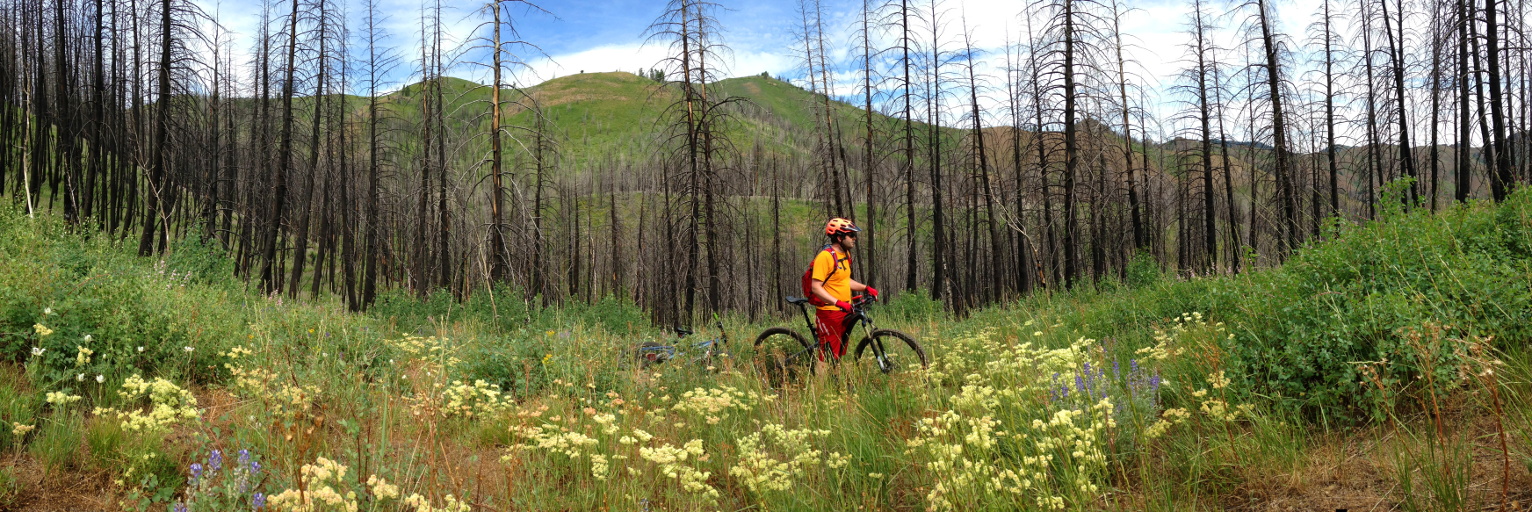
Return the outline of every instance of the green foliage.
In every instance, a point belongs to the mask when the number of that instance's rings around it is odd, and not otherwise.
[[[562,305],[540,306],[541,299],[529,299],[520,290],[506,286],[497,286],[491,291],[479,291],[459,301],[448,291],[438,290],[421,299],[403,290],[394,290],[381,293],[370,314],[397,322],[401,328],[418,332],[430,331],[434,326],[454,322],[470,322],[496,334],[523,334],[549,329],[559,329],[575,324],[602,328],[615,332],[633,332],[652,328],[647,314],[630,298],[607,295],[591,303],[572,301]]]
[[[183,280],[208,285],[219,285],[233,282],[227,277],[234,274],[234,258],[215,241],[201,236],[185,236],[173,240],[171,248],[165,256],[165,266],[175,271]],[[201,232],[202,228],[199,223],[191,227],[191,232]]]
[[[1129,288],[1137,289],[1154,284],[1162,279],[1163,273],[1152,254],[1145,251],[1139,251],[1132,257],[1125,270],[1125,283]]]
[[[922,291],[898,292],[872,312],[880,325],[910,332],[928,348],[932,369],[885,376],[860,364],[844,364],[785,388],[768,387],[747,366],[724,364],[713,372],[678,363],[642,370],[629,363],[632,349],[658,332],[641,309],[622,297],[549,305],[510,286],[459,297],[389,292],[364,316],[332,303],[285,302],[218,285],[221,260],[215,249],[188,242],[158,262],[139,259],[105,241],[83,241],[46,218],[26,219],[0,206],[0,355],[14,363],[0,366],[0,449],[66,468],[111,470],[123,483],[124,509],[166,510],[178,499],[218,509],[246,502],[222,483],[187,484],[189,449],[204,466],[215,435],[259,450],[273,465],[268,490],[320,455],[355,467],[344,486],[372,505],[361,482],[376,473],[435,496],[464,490],[426,477],[462,464],[516,482],[516,507],[632,508],[636,501],[673,508],[868,509],[933,508],[1028,509],[1046,497],[1052,506],[1085,510],[1123,495],[1122,508],[1180,510],[1202,505],[1272,474],[1298,474],[1314,438],[1305,419],[1361,421],[1374,403],[1412,404],[1421,390],[1452,394],[1464,342],[1493,336],[1518,383],[1524,381],[1532,267],[1532,195],[1522,191],[1500,205],[1474,204],[1435,214],[1401,209],[1382,222],[1332,228],[1327,240],[1294,254],[1285,266],[1238,276],[1177,281],[1140,254],[1120,282],[1044,292],[958,320]],[[148,434],[124,431],[114,415],[82,415],[92,406],[127,406],[116,390],[133,373],[172,379],[197,393],[206,421]],[[1438,491],[1460,486],[1454,476],[1397,474],[1427,509],[1446,502]],[[762,325],[726,324],[737,356],[749,357],[748,341]],[[1510,404],[1510,429],[1525,453],[1527,408]],[[1384,397],[1359,384],[1370,361],[1393,394]],[[806,252],[817,237],[810,226],[793,225],[785,238]],[[46,393],[85,394],[84,404],[45,404]],[[1416,447],[1400,447],[1398,464],[1432,455]],[[10,434],[12,421],[37,427],[20,439]],[[1466,467],[1450,456],[1433,460],[1447,469]],[[6,477],[0,473],[0,509],[5,507]],[[465,400],[464,388],[494,392]]]
[[[926,289],[918,289],[897,294],[883,305],[878,307],[872,315],[877,319],[887,318],[902,322],[932,321],[945,315],[945,307],[941,302],[932,298]]]
[[[0,256],[8,263],[0,267],[0,359],[26,363],[41,388],[56,389],[100,376],[115,382],[134,374],[157,374],[182,377],[203,383],[217,379],[220,365],[217,357],[242,330],[242,319],[219,307],[233,291],[189,284],[223,279],[228,270],[211,249],[193,240],[178,244],[177,252],[147,268],[103,238],[85,240],[67,233],[54,218],[28,219],[10,207],[0,209]]]
[[[551,380],[550,373],[544,358],[551,354],[551,350],[530,339],[507,339],[495,344],[478,344],[467,349],[462,368],[464,378],[470,380],[481,379],[516,397],[528,397],[545,388]]]
[[[1451,373],[1458,364],[1451,345],[1469,337],[1493,336],[1497,347],[1517,346],[1532,339],[1532,297],[1532,257],[1527,234],[1532,232],[1532,192],[1521,190],[1499,205],[1479,203],[1454,207],[1436,214],[1421,209],[1393,211],[1387,221],[1336,227],[1330,239],[1299,250],[1283,266],[1235,276],[1179,281],[1143,279],[1130,267],[1128,282],[1132,290],[1109,293],[1089,288],[1027,298],[1019,307],[1092,335],[1116,341],[1107,348],[1123,355],[1152,343],[1152,330],[1188,312],[1201,312],[1230,326],[1232,336],[1216,347],[1222,365],[1244,390],[1269,397],[1290,409],[1305,411],[1310,418],[1347,421],[1360,419],[1375,400],[1360,382],[1358,362],[1389,360],[1388,382],[1410,382],[1424,371]],[[1453,327],[1436,341],[1439,359],[1424,365],[1409,345],[1408,334],[1429,324]],[[1007,324],[992,317],[1006,311],[977,313],[975,323]]]
[[[1454,326],[1452,336],[1436,339],[1440,343],[1467,336],[1494,336],[1501,346],[1524,343],[1532,337],[1532,327],[1524,320],[1532,315],[1532,292],[1528,289],[1529,259],[1511,250],[1515,245],[1497,221],[1508,210],[1525,210],[1532,195],[1522,191],[1500,206],[1463,206],[1436,216],[1422,210],[1402,215],[1388,222],[1372,223],[1347,230],[1341,238],[1300,252],[1283,267],[1251,276],[1239,297],[1224,297],[1245,332],[1229,348],[1236,362],[1249,371],[1241,373],[1266,391],[1315,407],[1357,408],[1359,374],[1356,362],[1390,360],[1392,374],[1404,383],[1427,371],[1451,372],[1457,361],[1447,356],[1432,366],[1419,365],[1404,330],[1434,323]],[[1452,347],[1434,347],[1439,353],[1452,354]]]

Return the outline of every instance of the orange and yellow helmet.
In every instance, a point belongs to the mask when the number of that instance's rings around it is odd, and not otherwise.
[[[851,220],[840,218],[832,218],[827,223],[825,227],[825,235],[832,237],[856,233],[860,231]]]

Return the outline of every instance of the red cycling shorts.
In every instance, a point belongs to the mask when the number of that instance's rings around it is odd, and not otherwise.
[[[845,322],[848,312],[841,310],[827,310],[821,309],[816,311],[816,317],[818,322],[817,330],[821,347],[827,346],[837,360],[844,355],[846,348],[843,343],[845,331]],[[824,351],[819,351],[820,360],[824,360]]]

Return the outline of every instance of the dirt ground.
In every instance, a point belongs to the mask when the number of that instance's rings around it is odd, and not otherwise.
[[[35,460],[25,456],[9,455],[0,464],[8,469],[15,478],[18,490],[14,495],[0,496],[0,512],[81,512],[114,511],[118,509],[108,472],[103,471],[89,472],[58,470],[49,471]]]

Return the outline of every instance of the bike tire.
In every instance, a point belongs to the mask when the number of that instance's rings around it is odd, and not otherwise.
[[[799,333],[791,329],[782,327],[775,327],[764,330],[756,339],[754,343],[755,350],[754,363],[757,371],[765,380],[767,384],[776,387],[795,377],[798,372],[806,371],[812,375],[814,367],[811,360],[812,345]]]
[[[910,367],[910,362],[918,361],[921,370],[929,367],[929,361],[922,347],[911,337],[899,331],[884,329],[874,330],[869,336],[863,338],[856,348],[855,355],[856,361],[861,362],[866,351],[868,356],[883,373],[895,373]]]

